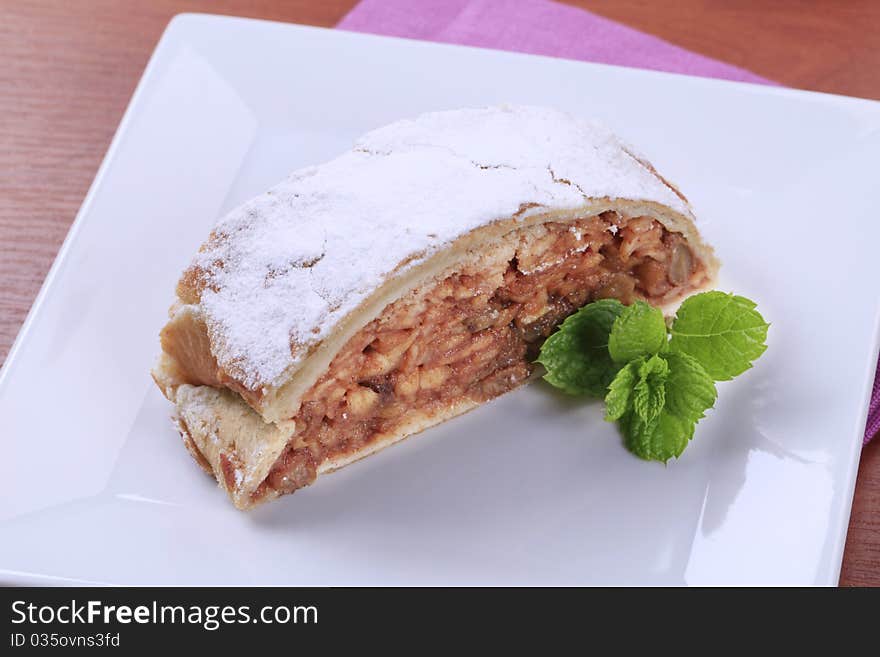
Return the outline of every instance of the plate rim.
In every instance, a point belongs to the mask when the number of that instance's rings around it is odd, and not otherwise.
[[[95,198],[110,168],[148,87],[158,75],[157,68],[175,42],[185,36],[188,30],[210,28],[219,23],[247,26],[260,25],[301,31],[323,33],[338,38],[404,42],[421,47],[486,51],[521,58],[569,62],[577,65],[603,70],[613,69],[628,75],[652,77],[670,77],[702,86],[745,89],[750,92],[776,96],[817,99],[826,102],[862,105],[880,113],[880,101],[865,98],[779,86],[775,86],[682,74],[466,45],[444,43],[263,19],[198,12],[180,12],[170,19],[155,46],[129,100],[104,156],[47,273],[44,278],[0,369],[0,390],[9,385],[17,365],[18,355],[38,319],[47,295],[90,213]],[[861,407],[855,426],[856,435],[843,459],[848,459],[849,468],[843,486],[843,512],[829,524],[829,532],[833,525],[834,545],[829,552],[832,561],[827,580],[817,585],[838,586],[839,582],[863,443],[864,429],[868,416],[877,359],[880,354],[880,305],[874,317],[872,353],[874,357],[865,366]],[[113,585],[105,582],[21,571],[0,567],[0,584],[19,586],[62,586]]]

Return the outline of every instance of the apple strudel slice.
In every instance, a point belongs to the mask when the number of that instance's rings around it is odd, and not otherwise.
[[[600,125],[548,109],[508,106],[433,113],[378,129],[361,138],[352,150],[322,165],[304,168],[220,220],[180,280],[153,375],[166,397],[176,405],[176,421],[188,450],[243,510],[311,483],[318,474],[336,469],[514,388],[530,378],[539,345],[565,317],[596,298],[643,299],[662,308],[711,283],[719,266],[710,248],[701,241],[688,200],[641,156]]]

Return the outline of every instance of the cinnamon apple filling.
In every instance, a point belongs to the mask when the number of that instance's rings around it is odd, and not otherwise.
[[[271,489],[285,494],[313,482],[321,463],[354,454],[406,424],[463,403],[486,401],[518,386],[533,373],[533,361],[543,340],[570,314],[595,299],[613,297],[627,303],[639,298],[657,304],[673,300],[701,282],[705,266],[695,257],[680,234],[670,232],[650,217],[625,218],[612,211],[595,216],[567,223],[547,223],[518,230],[515,238],[479,257],[426,291],[418,290],[389,305],[380,316],[360,330],[335,357],[328,370],[303,397],[293,436],[254,497],[259,498]]]

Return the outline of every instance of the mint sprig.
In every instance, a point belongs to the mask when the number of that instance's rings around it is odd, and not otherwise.
[[[714,291],[695,295],[683,302],[669,330],[660,311],[639,300],[627,308],[615,300],[603,300],[589,304],[567,319],[542,347],[539,360],[547,370],[544,379],[571,394],[586,394],[606,399],[605,420],[618,422],[627,448],[642,459],[665,461],[680,455],[694,435],[695,427],[717,400],[715,381],[728,380],[747,370],[766,349],[767,324],[752,301],[740,296]]]

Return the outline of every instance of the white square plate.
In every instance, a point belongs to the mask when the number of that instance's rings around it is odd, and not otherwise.
[[[4,456],[0,461],[0,579],[9,582],[89,582],[147,584],[835,584],[838,576],[878,340],[876,163],[880,148],[880,103],[842,97],[242,19],[186,14],[171,22],[147,69],[103,164],[1,374],[0,401]],[[503,102],[547,105],[603,120],[642,150],[689,195],[723,263],[720,287],[754,298],[772,324],[769,350],[752,371],[720,387],[720,400],[681,459],[667,466],[643,462],[627,453],[598,403],[565,403],[539,382],[316,482],[314,486],[247,514],[236,511],[187,454],[169,420],[170,408],[148,376],[176,279],[218,216],[301,166],[330,159],[366,130],[425,111]]]

